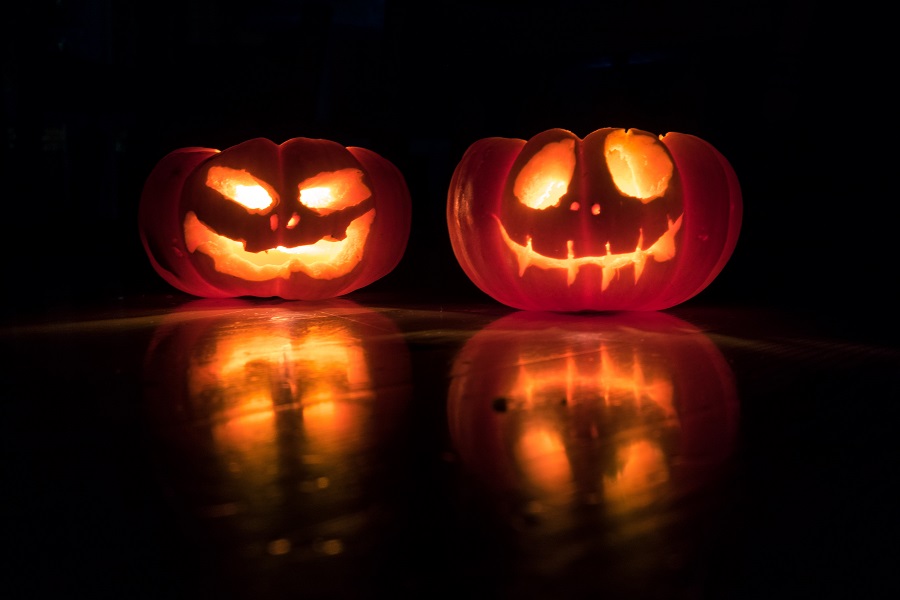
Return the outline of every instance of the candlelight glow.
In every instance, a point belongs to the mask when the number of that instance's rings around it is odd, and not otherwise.
[[[226,198],[241,205],[251,212],[264,212],[274,205],[277,194],[267,183],[258,179],[246,171],[227,167],[213,166],[208,171],[206,184]]]
[[[621,509],[633,509],[645,506],[656,498],[658,487],[668,481],[670,475],[665,455],[661,449],[649,440],[639,439],[617,450],[617,461],[619,466],[615,474],[603,478],[604,496],[610,503]]]
[[[515,449],[518,460],[522,466],[523,472],[533,485],[546,494],[567,499],[572,492],[572,470],[561,435],[544,424],[536,423],[527,425]]]
[[[235,276],[248,281],[264,281],[279,277],[287,279],[295,272],[301,272],[317,279],[332,279],[348,274],[362,259],[367,237],[375,216],[375,209],[371,209],[351,222],[347,228],[345,240],[321,239],[313,244],[293,247],[280,246],[263,252],[249,252],[244,250],[243,243],[220,235],[200,221],[194,212],[188,212],[185,218],[185,243],[190,252],[200,251],[213,259],[217,271]]]
[[[532,238],[528,236],[524,245],[518,243],[511,239],[501,220],[495,215],[501,236],[506,245],[513,253],[518,261],[520,278],[530,266],[542,269],[564,269],[567,273],[567,283],[570,287],[575,281],[582,266],[595,265],[602,268],[602,290],[606,289],[619,270],[628,266],[634,266],[634,283],[638,282],[648,259],[652,258],[659,263],[672,259],[676,253],[675,235],[681,227],[683,214],[674,221],[668,220],[668,230],[647,249],[642,249],[644,235],[641,235],[634,251],[613,255],[607,242],[607,255],[575,257],[573,239],[567,242],[567,258],[557,258],[545,256],[535,251],[532,246]]]
[[[675,306],[702,291],[719,274],[735,248],[743,212],[739,182],[729,162],[712,146],[696,136],[671,132],[662,137],[639,129],[603,128],[593,131],[583,138],[567,130],[553,127],[527,139],[495,137],[483,138],[470,145],[454,170],[448,194],[446,220],[455,257],[472,283],[496,300],[515,309],[575,313],[585,311],[659,310]]]
[[[222,330],[202,358],[192,359],[188,374],[189,394],[194,399],[215,398],[214,436],[222,453],[234,469],[250,472],[256,470],[263,479],[270,477],[277,464],[277,418],[288,418],[295,421],[305,440],[305,451],[312,461],[331,462],[337,457],[356,450],[365,439],[362,429],[369,416],[368,402],[374,397],[365,353],[359,342],[340,329],[319,331],[311,330],[299,335],[277,321],[269,321],[248,329]],[[326,481],[318,487],[328,487]]]
[[[644,135],[636,135],[630,131],[614,130],[606,137],[604,152],[606,163],[615,185],[621,192],[646,204],[652,200],[663,195],[667,189],[673,173],[673,163],[663,146],[652,137]]]
[[[262,327],[234,332],[223,331],[216,337],[215,352],[205,357],[204,362],[192,361],[189,373],[189,392],[192,397],[199,397],[210,390],[217,390],[225,401],[220,408],[223,417],[232,418],[240,414],[256,413],[261,408],[270,408],[273,402],[281,400],[273,396],[273,389],[288,393],[293,400],[306,407],[322,402],[360,398],[370,393],[370,377],[363,349],[342,331],[322,332],[311,332],[298,337],[272,323],[271,327]]]
[[[514,405],[527,409],[539,408],[548,404],[564,401],[564,405],[570,407],[600,401],[605,405],[613,404],[613,398],[626,398],[638,408],[648,401],[660,409],[666,419],[677,419],[673,402],[674,392],[671,381],[666,377],[652,370],[648,375],[639,353],[627,356],[615,356],[607,343],[600,341],[595,345],[591,344],[577,349],[569,349],[551,356],[541,355],[542,349],[535,349],[535,354],[521,352],[517,362],[516,375],[506,395],[512,400]]]
[[[522,169],[514,183],[514,194],[519,201],[531,208],[541,210],[559,205],[562,196],[566,194],[575,169],[574,140],[567,139],[548,144],[535,154]]]
[[[507,420],[510,448],[517,470],[530,493],[543,504],[560,506],[571,502],[577,492],[592,502],[601,497],[621,508],[628,509],[643,505],[659,496],[660,486],[668,480],[669,472],[665,454],[655,439],[645,438],[647,431],[660,432],[679,427],[671,374],[651,356],[644,356],[638,349],[594,339],[590,334],[573,339],[550,353],[542,346],[519,350],[515,365],[515,375],[501,391],[509,406]],[[594,459],[584,462],[584,457],[596,451],[602,452]],[[607,464],[588,465],[606,455]]]
[[[320,215],[325,215],[360,203],[371,195],[371,191],[363,182],[363,173],[358,169],[348,168],[336,171],[321,173],[305,180],[298,185],[300,202]]]
[[[553,536],[576,531],[584,519],[598,519],[628,535],[654,525],[658,509],[671,509],[673,501],[715,477],[734,449],[738,408],[733,374],[712,341],[694,326],[659,312],[624,311],[614,315],[564,315],[550,312],[521,311],[502,317],[475,334],[456,355],[451,372],[447,410],[451,438],[462,462],[505,507],[516,507],[513,523],[525,522]]]

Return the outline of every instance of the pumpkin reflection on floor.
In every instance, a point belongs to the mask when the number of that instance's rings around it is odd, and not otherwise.
[[[171,314],[157,330],[147,355],[145,368],[149,410],[168,478],[215,538],[219,534],[243,560],[308,560],[331,555],[360,553],[379,511],[372,504],[374,481],[379,475],[383,457],[409,398],[409,358],[405,343],[390,318],[342,299],[319,304],[283,303],[272,304],[208,300],[194,302]]]
[[[644,536],[662,537],[673,509],[696,489],[713,481],[736,447],[738,406],[733,374],[712,340],[688,323],[660,312],[578,315],[520,312],[499,319],[474,335],[456,356],[448,395],[448,414],[451,437],[464,466],[487,491],[536,557],[534,569],[559,569],[591,548],[606,546],[617,562],[629,560],[619,545],[624,541],[640,546],[639,560],[646,564],[657,551],[667,554],[669,549],[648,547]],[[552,558],[541,548],[554,548]]]

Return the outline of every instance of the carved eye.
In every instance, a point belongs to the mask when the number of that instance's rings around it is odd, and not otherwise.
[[[652,136],[636,134],[622,130],[610,132],[605,141],[604,156],[614,183],[620,192],[645,204],[656,198],[664,195],[673,172],[673,163],[663,146]]]
[[[213,166],[208,170],[206,185],[219,193],[224,197],[240,205],[252,213],[264,213],[277,203],[277,195],[273,188],[263,181],[258,179],[246,171],[227,167]]]
[[[514,185],[514,195],[524,205],[534,209],[542,210],[559,205],[561,198],[567,193],[575,168],[574,139],[565,139],[558,142],[549,143],[536,153],[519,172]]]
[[[371,191],[363,182],[363,173],[358,169],[349,168],[336,171],[320,173],[299,183],[299,202],[322,216],[360,203],[371,195]]]

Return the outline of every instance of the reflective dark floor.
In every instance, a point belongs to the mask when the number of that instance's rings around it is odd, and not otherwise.
[[[900,353],[876,335],[856,335],[775,311],[687,305],[659,313],[565,316],[514,311],[492,303],[403,304],[363,295],[321,304],[269,301],[204,301],[172,296],[127,301],[111,306],[18,320],[2,329],[5,535],[8,547],[6,586],[16,597],[313,598],[431,597],[451,593],[500,598],[799,598],[839,591],[842,597],[891,597],[896,590],[893,511],[888,487],[896,468],[894,437]]]

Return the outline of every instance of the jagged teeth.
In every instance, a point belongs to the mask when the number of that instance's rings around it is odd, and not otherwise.
[[[634,282],[636,285],[641,276],[647,261],[646,255],[642,254],[638,254],[634,260]]]
[[[532,242],[531,236],[527,236],[525,248],[525,252],[518,252],[517,255],[519,271],[519,277],[523,276],[525,271],[531,263],[531,257],[533,253]]]
[[[674,237],[681,227],[682,215],[674,221],[669,220],[669,228],[649,249],[644,249],[643,231],[640,232],[638,243],[634,251],[620,254],[612,254],[610,242],[605,243],[606,254],[602,256],[575,258],[574,240],[567,240],[567,257],[563,259],[554,259],[534,252],[532,236],[527,236],[525,245],[519,245],[511,239],[499,219],[495,216],[504,242],[516,255],[520,277],[524,276],[525,271],[532,266],[542,269],[558,268],[567,270],[567,285],[573,285],[582,266],[591,264],[601,267],[602,274],[601,289],[605,291],[613,279],[619,275],[619,270],[628,265],[634,266],[634,283],[638,282],[650,257],[659,262],[664,262],[673,258],[676,252]]]
[[[567,285],[571,286],[574,282],[578,274],[580,266],[571,259],[575,259],[574,252],[574,240],[567,240],[567,258],[570,259],[567,266]]]
[[[616,268],[604,267],[602,269],[602,277],[601,290],[605,291],[614,277],[618,271]]]

